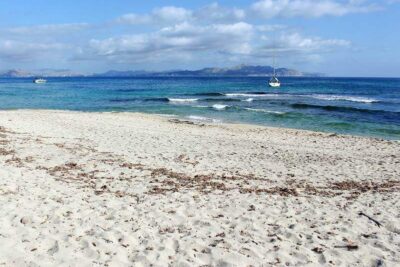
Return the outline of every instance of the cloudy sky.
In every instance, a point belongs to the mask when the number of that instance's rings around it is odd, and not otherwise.
[[[0,70],[17,69],[35,70],[47,68],[66,69],[82,72],[99,72],[111,69],[122,70],[139,70],[194,69],[212,66],[224,67],[245,64],[272,65],[272,53],[276,53],[278,67],[289,67],[304,71],[322,72],[334,76],[383,76],[400,77],[400,0],[384,0],[378,1],[362,0],[243,0],[210,2],[205,0],[182,1],[88,0],[53,1],[49,0],[0,0]]]

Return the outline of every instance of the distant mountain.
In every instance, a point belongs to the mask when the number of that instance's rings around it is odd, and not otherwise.
[[[93,74],[92,76],[99,77],[135,77],[145,75],[150,75],[151,73],[152,72],[142,71],[121,71],[111,70],[104,73],[97,74]]]
[[[231,68],[206,68],[196,71],[183,71],[167,72],[168,75],[173,76],[184,76],[188,75],[203,76],[271,76],[273,73],[273,68],[269,66],[253,66],[241,65]],[[304,76],[301,72],[284,68],[275,69],[278,76]]]
[[[30,72],[21,70],[10,70],[4,73],[0,74],[0,77],[9,78],[17,78],[26,77],[30,77],[34,76]]]
[[[84,74],[77,72],[72,71],[68,69],[42,69],[35,72],[35,76],[52,77],[80,77],[85,76]]]
[[[254,77],[261,76],[259,77],[270,76],[273,74],[273,67],[269,66],[259,66],[240,65],[230,68],[205,68],[198,70],[182,70],[166,71],[158,72],[136,71],[116,71],[114,70],[103,73],[95,74],[92,76],[101,77],[136,77],[140,76],[165,77],[228,77],[241,76]],[[301,72],[296,70],[284,68],[279,68],[275,70],[277,75],[283,77],[294,76],[298,77],[309,76],[323,76],[322,74],[316,73],[309,73]]]
[[[270,66],[261,66],[240,65],[229,68],[205,68],[198,70],[179,70],[154,72],[150,71],[123,71],[111,70],[103,73],[99,73],[88,75],[65,69],[58,70],[54,69],[43,69],[35,71],[11,70],[0,74],[0,77],[7,78],[34,77],[80,77],[84,76],[91,77],[233,77],[237,76],[246,77],[267,77],[273,75],[273,68]],[[317,73],[309,73],[291,69],[283,68],[276,69],[276,74],[281,77],[295,76],[296,77],[316,77],[323,76],[323,74]]]
[[[85,75],[80,73],[71,71],[66,69],[56,70],[58,69],[43,69],[35,71],[14,70],[10,70],[3,73],[0,73],[0,77],[3,78],[23,78],[42,77],[78,77],[85,76]]]

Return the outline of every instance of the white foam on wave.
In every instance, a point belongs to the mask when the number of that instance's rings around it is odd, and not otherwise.
[[[230,97],[275,97],[282,96],[279,94],[259,94],[243,93],[226,93],[225,96]]]
[[[275,114],[285,114],[285,112],[274,111],[263,109],[248,108],[244,108],[249,111],[260,112]]]
[[[166,114],[156,113],[154,114],[158,116],[170,118],[171,116],[171,118],[174,117],[179,117],[177,115],[171,114]]]
[[[223,110],[227,108],[228,107],[230,107],[228,105],[218,104],[214,104],[212,107],[217,110]]]
[[[221,120],[211,118],[195,115],[188,115],[190,116],[186,116],[186,118],[194,121],[203,121],[217,123],[217,122],[221,122]]]
[[[325,95],[315,94],[317,95],[312,95],[312,97],[317,99],[331,101],[347,101],[365,103],[372,103],[379,102],[379,100],[371,98],[360,97],[354,96],[334,95]]]
[[[247,102],[251,102],[255,99],[253,98],[248,98],[244,100],[241,100]]]
[[[198,99],[192,98],[187,99],[175,98],[169,98],[167,99],[171,102],[194,102],[198,101]]]
[[[265,95],[259,94],[254,94],[238,93],[229,93],[225,94],[225,96],[232,97],[260,97]]]

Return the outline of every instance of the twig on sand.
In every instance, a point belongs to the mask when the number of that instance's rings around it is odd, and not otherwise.
[[[352,241],[347,239],[348,238],[344,238],[343,241],[347,242],[346,243],[345,245],[338,245],[333,247],[336,248],[347,248],[347,250],[357,250],[359,248],[357,244],[356,243]]]
[[[358,249],[358,245],[354,244],[346,244],[348,245],[334,246],[334,248],[347,248],[350,252],[350,250],[354,250]]]
[[[382,225],[382,224],[373,218],[369,216],[362,212],[359,212],[358,215],[367,217],[367,218],[373,222],[379,227],[383,226]]]

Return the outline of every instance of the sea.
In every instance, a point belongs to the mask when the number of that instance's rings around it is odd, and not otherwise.
[[[47,84],[34,84],[30,78],[0,78],[0,110],[19,109],[40,109],[67,110],[91,112],[141,112],[174,117],[201,122],[216,123],[243,123],[276,127],[281,127],[373,137],[385,139],[400,140],[400,79],[384,78],[330,78],[284,77],[280,78],[282,85],[276,89],[268,87],[268,77],[153,77],[117,78],[81,77],[77,78],[48,78]]]

